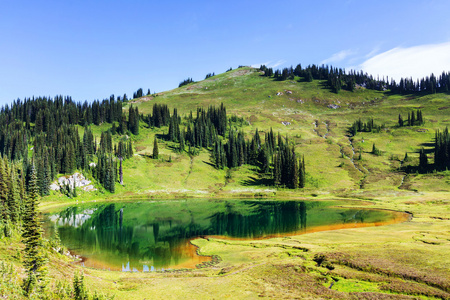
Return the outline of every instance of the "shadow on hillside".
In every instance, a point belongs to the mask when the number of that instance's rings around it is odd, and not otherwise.
[[[247,179],[242,181],[242,185],[247,186],[273,186],[273,179],[266,178],[262,178],[251,176]]]
[[[202,162],[214,168],[215,168],[215,165],[213,163],[209,162],[203,160]]]
[[[164,134],[158,133],[156,134],[155,135],[158,140],[161,140],[168,141],[168,135],[167,135],[163,133]]]
[[[420,146],[423,147],[430,147],[434,148],[435,144],[434,142],[424,142],[426,143],[421,143]]]
[[[444,169],[440,166],[438,166],[432,163],[431,164],[429,159],[428,163],[430,163],[424,168],[420,168],[419,166],[415,165],[408,165],[403,167],[398,170],[402,172],[403,172],[407,174],[428,174],[433,173],[436,171],[443,171]]]

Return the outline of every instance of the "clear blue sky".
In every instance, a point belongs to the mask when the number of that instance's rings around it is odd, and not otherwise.
[[[258,65],[264,63],[281,68],[299,63],[303,65],[327,63],[339,67],[368,68],[375,71],[384,63],[382,75],[394,76],[393,72],[402,67],[388,68],[392,61],[384,59],[395,52],[398,57],[407,57],[403,51],[412,51],[411,58],[414,62],[424,48],[440,57],[438,51],[444,52],[437,65],[438,72],[450,71],[450,58],[444,54],[450,52],[450,1],[350,1],[294,1],[81,1],[20,1],[0,0],[0,104],[10,103],[14,99],[42,95],[70,95],[78,101],[108,98],[110,94],[131,96],[139,87],[159,92],[177,87],[179,82],[188,77],[201,81],[208,72],[220,73],[240,65]],[[421,70],[433,62],[426,62],[414,69]]]

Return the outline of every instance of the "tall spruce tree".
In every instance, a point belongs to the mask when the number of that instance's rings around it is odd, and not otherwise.
[[[159,155],[158,143],[157,140],[156,135],[154,139],[153,155],[153,159],[158,159]]]
[[[37,183],[37,176],[35,166],[33,162],[31,169],[31,173],[29,185],[29,192],[28,199],[26,200],[23,224],[23,230],[22,237],[25,245],[24,254],[24,266],[26,270],[27,276],[24,281],[23,285],[24,293],[28,296],[35,292],[40,293],[38,292],[46,287],[46,260],[43,251],[42,229],[39,222],[39,218],[37,209],[39,193]]]
[[[425,153],[424,148],[421,148],[420,152],[419,153],[419,171],[422,172],[426,172],[428,167],[428,159],[426,154]]]
[[[21,204],[18,184],[16,172],[15,167],[16,166],[12,165],[11,170],[10,183],[9,188],[8,203],[10,214],[10,219],[13,224],[17,224],[19,222],[21,209],[20,211],[20,208]]]
[[[303,155],[303,159],[299,159],[299,183],[298,187],[300,188],[304,188],[305,186],[306,180],[305,163],[304,157]]]
[[[8,186],[10,181],[9,176],[7,169],[8,169],[8,164],[6,156],[5,158],[0,157],[0,208],[2,209],[0,212],[0,219],[4,222],[8,221],[10,218],[10,209],[8,201],[8,197],[9,191]]]

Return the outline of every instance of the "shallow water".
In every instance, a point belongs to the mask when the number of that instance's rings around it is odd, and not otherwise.
[[[128,271],[149,271],[173,268],[192,268],[205,261],[209,261],[211,257],[199,256],[196,252],[197,248],[189,242],[193,239],[205,236],[215,236],[232,239],[258,239],[281,236],[303,234],[309,232],[390,224],[405,221],[408,215],[391,211],[355,208],[345,208],[333,207],[336,203],[332,201],[249,201],[227,200],[193,200],[149,202],[141,201],[136,202],[94,203],[72,206],[58,212],[45,215],[45,224],[47,236],[53,235],[57,228],[62,243],[74,254],[79,255],[82,259],[81,263],[88,267],[111,270]]]

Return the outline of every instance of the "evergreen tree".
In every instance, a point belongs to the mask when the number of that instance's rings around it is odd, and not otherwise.
[[[7,170],[8,166],[7,160],[0,157],[0,207],[3,211],[0,211],[0,220],[6,221],[10,219],[10,207],[8,201],[8,196],[9,192],[8,185],[10,184],[10,180],[9,175]]]
[[[46,274],[46,261],[43,250],[42,230],[39,223],[39,218],[37,209],[38,205],[38,191],[36,170],[33,162],[31,169],[31,177],[29,185],[29,195],[26,203],[23,222],[23,230],[22,237],[25,245],[24,254],[24,266],[26,270],[27,277],[24,281],[23,287],[26,295],[29,296],[36,287],[39,290],[45,288],[46,282],[45,278]]]
[[[293,189],[297,189],[299,186],[299,171],[298,162],[296,158],[295,152],[293,153],[292,154],[292,179],[291,186]]]
[[[122,157],[118,158],[120,159],[119,176],[120,180],[120,184],[123,185],[123,174],[122,163],[123,159]]]
[[[425,153],[424,148],[421,148],[420,152],[419,153],[419,168],[420,172],[426,172],[428,167],[428,159],[426,154]]]
[[[9,188],[8,203],[10,218],[10,219],[13,224],[17,224],[20,218],[21,209],[20,211],[21,202],[19,188],[15,168],[14,164],[11,168],[10,184]]]
[[[153,155],[153,159],[158,159],[159,155],[158,143],[157,140],[156,135],[154,139]]]
[[[304,156],[303,155],[303,159],[299,159],[299,183],[298,187],[300,188],[304,188],[305,186],[306,181],[305,164]]]
[[[89,299],[88,294],[85,287],[84,282],[84,277],[83,273],[80,273],[76,272],[74,276],[73,282],[73,286],[74,300],[85,300]]]

